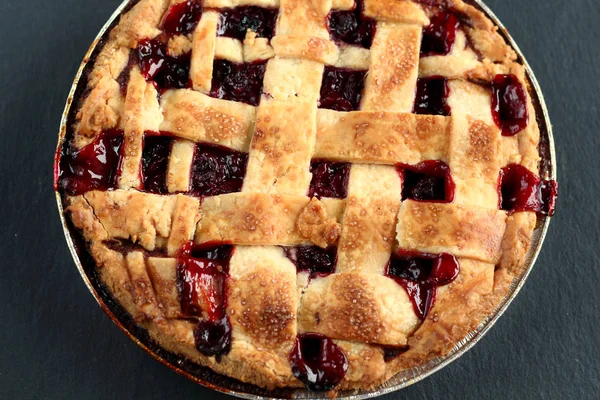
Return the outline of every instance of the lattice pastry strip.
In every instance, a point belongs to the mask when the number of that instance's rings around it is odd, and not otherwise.
[[[447,160],[451,125],[451,118],[440,116],[418,115],[410,113],[401,113],[366,111],[344,112],[323,109],[319,109],[317,113],[317,137],[314,157],[319,158],[356,163],[386,164],[393,165],[400,163],[415,164],[427,160]]]
[[[186,242],[190,240],[194,233],[198,216],[199,203],[198,199],[183,195],[165,196],[142,193],[134,191],[115,190],[109,192],[91,191],[79,196],[72,197],[68,209],[75,224],[85,230],[87,239],[101,242],[113,239],[119,239],[130,240],[140,245],[147,250],[152,251],[159,248],[167,249],[167,254],[176,254]]]
[[[310,36],[319,37],[328,40],[330,35],[324,23],[331,8],[332,0],[308,0],[304,1],[290,0],[280,0],[280,12],[276,29],[277,35],[300,36]]]
[[[317,332],[332,338],[365,343],[374,343],[393,346],[405,346],[410,333],[414,332],[420,321],[414,312],[413,307],[405,290],[390,278],[381,275],[366,273],[337,273],[312,281],[304,291],[301,297],[298,319],[298,331],[303,332]]]
[[[361,110],[375,111],[411,112],[414,104],[414,96],[418,72],[419,55],[421,39],[421,27],[417,25],[398,24],[379,22],[371,50],[371,68],[367,77],[361,105]]]
[[[219,14],[216,12],[205,12],[202,16],[193,34],[193,47],[190,68],[190,77],[194,89],[202,92],[207,93],[211,90],[211,84],[213,73],[213,63],[215,55],[215,47],[217,31],[217,27],[219,22]]]
[[[341,219],[343,210],[343,200],[328,199],[318,202],[316,209],[307,196],[288,196],[257,193],[232,193],[203,199],[200,209],[200,219],[195,236],[195,242],[199,244],[214,241],[223,241],[243,245],[292,245],[318,243],[324,241],[328,244],[334,244],[337,240],[335,232],[339,230],[338,224]]]
[[[424,26],[429,24],[429,20],[426,14],[419,4],[410,1],[386,0],[364,0],[364,14],[368,17],[381,21],[397,23],[412,24]]]
[[[348,272],[382,274],[391,254],[394,240],[396,216],[399,210],[401,197],[401,180],[395,168],[387,166],[365,165],[356,164],[351,167],[348,188],[348,196],[342,224],[342,230],[338,248],[336,272]]]
[[[309,171],[310,160],[314,150],[316,118],[316,104],[310,101],[296,100],[281,101],[263,99],[258,109],[256,127],[250,150],[246,176],[242,191],[249,193],[274,193],[278,194],[303,196],[307,193],[311,179],[311,175]]]
[[[258,6],[266,8],[277,8],[280,6],[281,0],[204,0],[204,6],[207,8],[215,8],[219,9],[224,8],[232,8],[244,6]]]
[[[172,133],[174,136],[196,142],[204,142],[223,146],[243,152],[248,152],[256,118],[256,108],[240,102],[232,102],[213,98],[201,93],[186,89],[168,91],[162,96],[161,105],[164,119],[160,126],[160,130]]]
[[[496,264],[500,257],[502,241],[506,227],[506,213],[502,210],[481,208],[469,205],[418,202],[411,200],[407,200],[402,203],[398,217],[397,236],[398,243],[400,248],[432,253],[449,253],[459,257],[470,258]]]
[[[131,72],[124,105],[125,117],[123,120],[124,140],[123,147],[123,158],[121,175],[119,179],[119,188],[124,189],[135,188],[139,188],[141,184],[140,177],[140,169],[143,146],[144,130],[154,131],[158,131],[162,118],[157,97],[157,92],[153,85],[148,83],[141,74],[138,67],[134,67]]]
[[[270,364],[270,367],[281,370],[281,374],[288,373],[290,368],[288,358],[294,343],[297,331],[297,316],[298,302],[296,290],[296,267],[284,255],[281,247],[244,246],[236,246],[229,268],[228,301],[228,313],[232,326],[232,347],[235,348],[237,340],[247,346],[253,346],[257,361],[266,356],[270,361],[262,363]]]

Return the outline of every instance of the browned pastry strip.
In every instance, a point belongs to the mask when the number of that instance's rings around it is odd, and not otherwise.
[[[427,160],[447,160],[450,132],[450,117],[419,115],[408,113],[376,112],[372,111],[339,112],[331,110],[321,109],[317,113],[317,137],[314,157],[355,163],[388,164],[394,165],[399,163],[414,164]]]
[[[335,226],[341,217],[340,208],[336,203],[341,201],[330,200],[322,205],[327,212],[327,217],[321,214],[322,208],[308,212],[304,212],[306,207],[314,208],[314,203],[310,205],[310,198],[303,196],[291,196],[260,194],[233,193],[219,196],[205,198],[200,208],[201,217],[195,235],[195,243],[203,243],[213,241],[223,241],[236,244],[247,245],[291,245],[311,243],[312,230],[305,230],[305,224],[311,224],[316,232],[322,232],[325,236],[314,239],[317,243],[323,240],[327,241],[337,237],[328,235],[333,228],[326,228],[331,225]],[[312,215],[314,211],[322,215],[316,224]]]
[[[420,323],[414,311],[413,306],[405,290],[392,279],[377,274],[337,273],[326,277],[312,280],[301,296],[298,318],[298,331],[321,333],[335,339],[341,339],[349,341],[396,346],[406,346],[407,339]]]
[[[151,251],[160,248],[167,248],[170,254],[175,254],[187,241],[191,240],[198,213],[198,200],[184,195],[166,196],[155,195],[131,191],[116,190],[111,192],[92,191],[80,196],[69,198],[70,204],[66,211],[70,214],[75,226],[84,231],[85,238],[89,241],[103,241],[111,239],[126,239],[138,244],[147,250]]]
[[[501,244],[506,226],[506,213],[498,210],[473,207],[456,204],[440,204],[417,202],[410,199],[401,204],[398,220],[397,237],[399,248],[434,253],[449,253],[459,257],[465,257],[492,263],[497,263],[501,255]]]

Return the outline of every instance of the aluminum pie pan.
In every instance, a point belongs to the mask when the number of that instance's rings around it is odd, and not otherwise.
[[[155,343],[149,336],[146,330],[136,325],[130,316],[110,294],[100,281],[96,273],[95,263],[86,248],[83,238],[64,215],[64,197],[55,189],[59,215],[69,250],[84,282],[100,306],[113,322],[134,342],[154,358],[171,369],[197,383],[217,391],[241,398],[256,400],[293,398],[304,399],[329,398],[326,393],[312,392],[305,389],[284,389],[268,390],[227,377],[194,363],[179,355],[167,351]],[[369,390],[338,391],[338,398],[352,400],[366,399],[384,395],[409,386],[436,372],[464,354],[482,338],[506,310],[523,286],[541,250],[551,220],[550,216],[538,216],[532,240],[532,245],[521,275],[515,278],[507,295],[498,306],[476,329],[472,331],[447,354],[433,359],[426,363],[401,372],[379,386]],[[540,167],[540,174],[543,179],[557,179],[556,160],[552,128],[542,92],[533,72],[519,48],[499,19],[481,0],[466,0],[480,10],[498,26],[499,32],[518,54],[518,61],[524,65],[530,88],[529,93],[535,108],[540,132],[540,153],[542,160]],[[138,0],[125,0],[118,7],[97,35],[81,63],[74,80],[62,115],[54,167],[57,172],[60,153],[70,124],[78,107],[74,102],[85,90],[87,83],[87,75],[92,68],[95,58],[112,28],[118,23],[119,16],[127,12]]]

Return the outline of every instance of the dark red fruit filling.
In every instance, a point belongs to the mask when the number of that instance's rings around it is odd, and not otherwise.
[[[248,158],[248,154],[225,148],[219,146],[203,145],[197,145],[192,166],[191,177],[191,194],[198,196],[213,196],[240,191],[245,177]]]
[[[298,272],[308,272],[311,278],[318,276],[326,276],[334,272],[335,268],[337,249],[336,247],[331,247],[324,249],[317,246],[299,246],[297,247],[290,247],[284,248],[285,255],[296,265]]]
[[[194,331],[194,336],[196,348],[198,351],[207,356],[219,356],[228,353],[231,347],[231,327],[228,316],[226,316],[219,320],[200,320]]]
[[[450,93],[450,89],[446,78],[442,77],[431,77],[427,78],[419,78],[417,82],[416,98],[413,111],[416,114],[438,115],[449,116],[451,112],[450,106],[447,104],[447,100]]]
[[[441,161],[433,160],[425,161],[413,166],[404,164],[399,166],[399,172],[403,178],[402,200],[410,199],[420,201],[452,202],[454,198],[454,192],[455,186],[452,179],[449,166]]]
[[[191,0],[187,0],[187,1],[177,4],[171,6],[166,13],[162,23],[162,30],[169,35],[181,34],[186,35],[194,31],[202,15],[202,8],[201,1]]]
[[[507,136],[513,136],[527,127],[528,123],[528,113],[526,95],[523,86],[515,75],[497,75],[492,82],[492,112],[493,118],[496,124],[502,131],[502,135]]]
[[[456,36],[456,32],[460,24],[458,18],[452,14],[444,12],[439,12],[430,19],[430,25],[424,29],[421,47],[421,57],[436,55],[446,55],[450,53],[454,44]]]
[[[297,336],[295,344],[290,356],[290,362],[294,376],[304,383],[308,389],[315,391],[324,391],[331,390],[341,382],[347,372],[348,366],[348,360],[340,347],[336,345],[333,341],[325,336],[315,333],[306,333]]]
[[[408,350],[408,347],[385,347],[383,348],[384,354],[384,361],[387,362],[391,361],[398,357],[400,355]]]
[[[74,150],[67,146],[63,149],[57,174],[57,186],[69,195],[79,195],[92,190],[111,190],[116,188],[118,176],[120,172],[121,156],[121,149],[123,141],[123,131],[114,129],[101,132],[91,143],[78,150]]]
[[[254,106],[258,106],[262,92],[263,84],[263,79],[266,67],[266,62],[238,64],[225,60],[215,60],[213,66],[213,71],[212,84],[210,96],[221,99],[246,103]]]
[[[229,351],[231,343],[231,327],[225,311],[226,306],[227,274],[229,260],[215,261],[207,259],[197,259],[184,256],[180,256],[177,263],[177,287],[179,292],[182,312],[185,317],[200,317],[199,323],[194,331],[195,342],[197,350],[208,356],[225,354]]]
[[[189,76],[190,62],[190,53],[175,57],[168,54],[167,45],[158,39],[145,39],[140,42],[137,49],[139,65],[142,74],[146,80],[155,82],[160,92],[170,88],[186,88],[191,87]]]
[[[424,253],[402,251],[397,254],[394,254],[390,260],[386,275],[392,278],[406,290],[413,305],[414,310],[418,317],[423,320],[427,315],[433,306],[436,294],[436,288],[450,283],[459,275],[459,263],[453,255],[445,253],[437,255]]]
[[[357,0],[357,6],[352,10],[347,10],[333,11],[329,14],[327,22],[329,32],[332,40],[349,44],[361,46],[367,49],[371,47],[376,28],[376,21],[363,15],[364,6],[362,0]]]
[[[129,83],[131,70],[134,65],[138,64],[138,56],[137,51],[130,50],[129,54],[129,58],[126,67],[122,70],[117,78],[117,82],[120,87],[121,94],[125,97],[127,93],[127,88]]]
[[[343,199],[347,197],[347,190],[350,168],[350,164],[346,163],[337,163],[325,161],[311,161],[310,171],[313,176],[310,184],[308,196],[320,198],[324,197],[339,198]]]
[[[235,38],[244,41],[247,30],[251,30],[256,33],[258,37],[271,39],[274,34],[275,25],[278,13],[278,9],[269,9],[253,6],[244,6],[231,9],[221,10],[220,24],[217,31],[217,35]]]
[[[365,82],[366,71],[358,71],[326,66],[324,71],[320,94],[320,100],[319,107],[339,111],[353,111],[358,109],[362,95]]]
[[[228,263],[233,253],[234,249],[233,245],[227,243],[212,241],[196,245],[192,240],[184,245],[181,254],[184,256],[201,259],[206,259]]]
[[[536,175],[521,165],[515,164],[511,164],[501,170],[499,186],[500,196],[500,208],[509,212],[520,211],[531,211],[551,216],[554,215],[558,189],[558,185],[556,181],[543,181]]]
[[[218,320],[224,316],[224,290],[226,278],[226,273],[223,266],[216,261],[205,259],[196,259],[188,257],[181,257],[178,259],[177,272],[177,285],[181,298],[181,305],[182,311],[185,316],[202,316],[203,311],[207,314],[209,319]]]
[[[141,162],[143,187],[146,192],[161,194],[168,194],[166,178],[168,169],[169,158],[171,151],[172,141],[171,137],[147,135],[144,138],[144,145]]]

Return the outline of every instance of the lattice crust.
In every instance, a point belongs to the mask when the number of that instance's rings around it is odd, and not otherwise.
[[[189,54],[190,88],[161,91],[127,60],[143,40],[162,36],[161,23],[169,7],[185,1],[141,0],[123,17],[93,63],[87,94],[77,113],[72,144],[77,150],[89,144],[104,130],[123,129],[122,162],[115,189],[67,196],[67,211],[88,242],[102,280],[122,305],[162,346],[225,375],[266,387],[303,386],[293,375],[288,358],[298,334],[315,331],[334,340],[347,356],[349,368],[339,388],[368,388],[384,381],[398,372],[444,354],[480,324],[501,301],[514,278],[520,274],[536,222],[536,213],[499,211],[498,173],[507,164],[519,164],[537,174],[539,132],[532,103],[528,98],[529,124],[516,136],[502,136],[492,117],[490,83],[497,74],[513,74],[527,87],[523,67],[514,63],[516,56],[484,15],[460,0],[443,1],[464,19],[449,54],[420,57],[422,34],[436,10],[419,2],[391,0],[365,0],[363,14],[378,23],[370,49],[332,40],[326,21],[330,12],[355,8],[353,0],[204,0],[204,12],[192,33],[172,35],[167,46],[174,57]],[[236,246],[229,264],[226,312],[232,327],[231,351],[219,358],[204,356],[195,349],[193,323],[184,318],[177,286],[177,258],[185,243],[192,240],[196,245],[220,241]],[[424,322],[419,319],[404,288],[385,274],[391,254],[399,249],[437,254],[450,253],[458,258],[461,270],[455,281],[438,289],[435,304]],[[193,178],[198,146],[217,145],[238,152],[248,158],[244,183],[232,193],[194,197]],[[215,63],[221,59],[238,64],[265,63],[261,97],[258,106],[216,98],[212,90]],[[442,161],[450,168],[455,197],[445,202],[425,202],[403,197],[404,179],[395,166],[414,166],[428,160]],[[320,108],[322,81],[329,68],[343,68],[347,71],[368,71],[358,109],[349,112]],[[243,40],[218,35],[222,11],[245,5],[279,10],[274,37],[264,38],[249,30]],[[172,139],[164,177],[165,194],[144,192],[142,159],[147,137],[166,131]],[[337,246],[336,272],[323,278],[298,271],[283,248],[302,245]],[[349,163],[347,194],[334,198],[309,198],[314,160]],[[450,116],[413,114],[418,78],[441,77],[448,78]],[[392,361],[384,361],[383,347],[409,347]],[[126,75],[126,88],[119,87]]]

